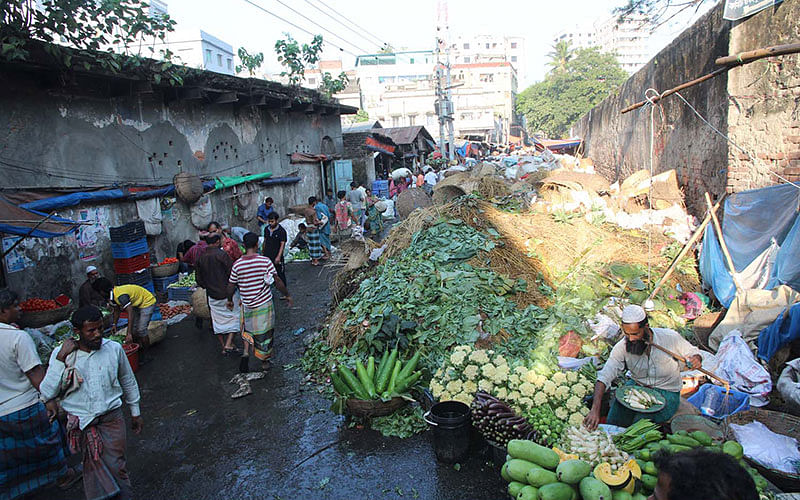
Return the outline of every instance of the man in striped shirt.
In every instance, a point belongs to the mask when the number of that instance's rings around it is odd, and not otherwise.
[[[233,264],[229,278],[227,307],[232,310],[234,293],[238,287],[242,305],[241,309],[244,322],[244,329],[242,333],[244,349],[240,363],[240,372],[244,373],[249,371],[249,349],[252,345],[255,357],[262,361],[262,370],[268,369],[268,361],[272,355],[275,321],[271,287],[273,283],[284,294],[289,305],[293,305],[292,298],[269,258],[259,255],[258,250],[258,235],[249,231],[243,238],[246,253]]]

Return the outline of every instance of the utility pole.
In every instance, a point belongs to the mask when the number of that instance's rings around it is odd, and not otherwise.
[[[447,4],[446,0],[438,0],[437,6],[436,75],[437,79],[436,98],[436,106],[438,114],[440,129],[440,150],[443,156],[451,160],[455,159],[453,119],[454,109],[452,102],[450,63],[449,30]],[[441,47],[444,46],[446,61],[444,69],[447,73],[445,77],[441,60]],[[445,144],[445,136],[446,132],[449,140]],[[444,154],[446,145],[448,153]],[[443,78],[446,78],[443,88]]]

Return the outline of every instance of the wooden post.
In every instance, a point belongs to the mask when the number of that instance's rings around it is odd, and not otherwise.
[[[743,291],[736,276],[736,271],[730,254],[728,250],[727,245],[724,239],[721,227],[715,211],[711,211],[711,215],[721,248],[724,255],[733,281],[738,292]],[[706,191],[705,196],[707,205],[711,210],[712,206],[710,195]]]
[[[688,252],[704,232],[705,229],[711,220],[711,213],[717,211],[721,201],[715,204],[709,211],[701,223],[676,257],[672,262],[670,266],[661,278],[660,278],[647,300],[652,300],[663,285],[677,267],[680,261]]]

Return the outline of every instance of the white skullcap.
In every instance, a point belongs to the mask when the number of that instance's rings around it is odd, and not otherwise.
[[[88,274],[92,272],[97,271],[97,267],[91,265],[86,268],[86,274]]]
[[[637,305],[628,305],[623,309],[621,318],[623,323],[638,323],[645,319],[646,315],[645,310],[641,306]]]

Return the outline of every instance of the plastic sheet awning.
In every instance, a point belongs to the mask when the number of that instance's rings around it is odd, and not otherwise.
[[[13,204],[3,197],[0,197],[0,233],[22,236],[29,236],[43,238],[48,238],[65,235],[75,231],[78,225],[75,221],[59,217],[50,217],[46,222],[39,224],[49,214],[31,210],[23,209]]]
[[[221,176],[215,178],[215,189],[219,190],[236,186],[248,182],[257,181],[269,178],[273,174],[270,172],[241,176]]]
[[[736,193],[727,198],[724,204],[722,232],[736,272],[742,272],[770,248],[774,240],[780,247],[773,262],[769,262],[767,267],[768,277],[765,288],[771,289],[783,284],[800,291],[800,217],[797,212],[800,207],[800,189],[789,183],[765,188]],[[727,268],[724,256],[715,231],[709,226],[704,235],[700,263],[700,269],[705,283],[711,286],[717,298],[725,307],[729,307],[736,293],[734,280]]]

